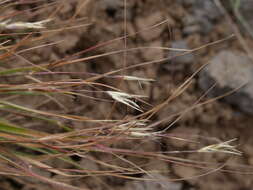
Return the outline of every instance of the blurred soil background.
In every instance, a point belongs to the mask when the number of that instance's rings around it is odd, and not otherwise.
[[[209,63],[201,72],[196,75],[186,90],[152,118],[152,122],[163,121],[156,129],[157,131],[166,128],[177,118],[173,114],[181,113],[195,104],[204,93],[215,84],[208,94],[199,101],[203,102],[215,96],[219,96],[237,88],[246,83],[237,93],[201,106],[183,113],[178,121],[173,124],[166,132],[175,138],[150,140],[142,142],[123,143],[117,146],[148,151],[161,151],[194,150],[217,140],[225,141],[237,138],[238,149],[244,153],[240,156],[217,153],[185,153],[172,155],[200,162],[211,162],[234,165],[238,172],[226,172],[213,169],[199,172],[199,168],[195,167],[168,163],[158,160],[130,160],[134,163],[146,164],[146,168],[159,170],[164,172],[155,176],[163,182],[134,181],[108,177],[103,177],[101,181],[91,177],[76,179],[70,183],[82,187],[87,187],[93,190],[113,189],[128,190],[235,190],[250,190],[253,186],[253,175],[243,173],[252,171],[253,159],[252,117],[253,111],[253,91],[251,87],[253,81],[252,42],[251,30],[244,27],[243,23],[249,26],[253,23],[253,3],[249,0],[240,0],[241,4],[237,11],[242,14],[242,20],[238,19],[235,11],[236,1],[196,0],[127,0],[126,13],[126,19],[124,15],[124,0],[93,0],[83,6],[82,1],[62,0],[59,9],[49,7],[34,16],[32,8],[55,1],[44,1],[12,7],[6,12],[26,10],[25,15],[15,16],[17,20],[39,21],[44,19],[55,12],[53,23],[54,28],[61,27],[61,23],[72,17],[74,12],[77,12],[76,18],[86,18],[77,23],[90,25],[62,31],[56,35],[43,39],[43,44],[61,41],[60,43],[22,53],[25,58],[35,64],[50,63],[84,50],[103,42],[109,41],[128,34],[127,41],[127,48],[144,47],[127,52],[125,64],[122,54],[115,54],[84,62],[63,66],[53,71],[104,73],[127,66],[170,57],[175,58],[124,71],[125,75],[156,79],[152,84],[137,85],[132,81],[122,84],[117,80],[108,78],[102,79],[105,83],[116,86],[121,86],[121,89],[131,94],[146,94],[149,98],[145,100],[152,105],[156,105],[164,101],[186,80],[203,65]],[[89,116],[98,119],[110,117],[116,119],[128,115],[135,115],[136,112],[120,104],[113,108],[111,103],[100,104],[86,98],[78,98],[74,100],[64,97],[56,97],[63,107],[51,102],[44,102],[38,97],[32,98],[28,97],[21,102],[26,105],[39,107],[43,110],[57,111],[64,108],[64,113]],[[18,178],[13,178],[2,176],[0,180],[0,190],[41,190],[47,188],[44,184],[31,180],[26,183]],[[75,57],[78,58],[91,56],[124,49],[124,40],[119,40]],[[183,49],[194,49],[222,39],[226,40],[180,56],[183,52],[173,51],[156,47],[161,47]],[[90,169],[99,170],[99,166],[89,160],[78,158],[78,162]],[[28,127],[43,128],[43,130],[53,132],[54,128],[33,123],[26,124]],[[64,79],[87,78],[86,73],[82,76],[73,74],[59,76]],[[69,126],[82,127],[82,123],[68,121]],[[93,154],[97,159],[106,160],[109,156]],[[0,62],[0,70],[12,67]],[[42,76],[41,80],[50,80],[55,76]],[[164,180],[178,178],[183,180],[171,182]],[[1,82],[14,81],[6,77]],[[149,105],[143,105],[144,110],[150,109]],[[16,120],[22,123],[29,121],[19,121],[17,116]],[[137,176],[145,179],[146,175]],[[211,172],[203,176],[198,176],[205,173]],[[202,142],[200,144],[191,142]]]

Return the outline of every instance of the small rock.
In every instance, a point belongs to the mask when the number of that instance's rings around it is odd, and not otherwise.
[[[188,14],[190,15],[186,15],[183,19],[184,20],[182,20],[184,25],[186,26],[198,24],[198,21],[195,16]]]
[[[104,7],[109,8],[115,8],[124,6],[124,3],[120,1],[116,0],[104,0],[100,3],[102,3]]]
[[[170,62],[177,64],[187,64],[193,62],[194,58],[193,54],[192,53],[188,53],[184,55],[180,55],[184,53],[184,51],[176,51],[176,49],[183,50],[189,50],[189,48],[186,42],[187,41],[181,40],[178,41],[176,41],[172,42],[171,47],[175,49],[175,51],[170,51],[168,56],[171,57],[176,57],[174,58],[170,61]]]
[[[243,13],[248,13],[252,13],[253,7],[253,1],[251,0],[240,0],[240,8],[242,12],[243,10]],[[252,14],[251,15],[251,17],[253,17]]]
[[[185,26],[183,30],[184,34],[200,33],[207,34],[211,31],[212,31],[213,27],[212,21],[206,16],[205,12],[199,10],[194,12],[196,13],[195,14],[190,16],[186,16],[184,19],[184,26]]]
[[[199,16],[203,16],[204,15],[208,18],[212,20],[219,19],[220,19],[221,15],[221,13],[217,6],[215,4],[213,0],[196,0],[196,9],[195,7],[196,12]]]
[[[157,11],[159,12],[155,12],[145,17],[137,17],[136,19],[136,23],[138,31],[140,31],[148,28],[154,26],[154,25],[159,23],[159,22],[163,21],[163,16],[161,11]],[[146,41],[150,41],[154,39],[158,38],[163,31],[164,29],[164,25],[162,25],[160,26],[146,31],[140,32],[140,36]]]
[[[203,34],[207,34],[212,31],[212,30],[214,26],[211,21],[211,20],[206,17],[200,17],[199,20],[199,25],[201,29],[201,33]]]
[[[209,65],[205,68],[204,68],[200,74],[199,80],[199,84],[200,88],[206,91],[216,82],[215,88],[211,90],[208,94],[212,97],[219,96],[236,89],[240,87],[244,84],[246,84],[236,92],[228,96],[224,97],[224,100],[232,105],[239,108],[240,110],[249,114],[253,114],[253,65],[252,61],[248,58],[246,54],[238,52],[226,51],[224,50],[211,60]]]
[[[190,1],[192,6],[192,14],[188,15],[187,14],[183,20],[184,24],[184,27],[183,32],[188,35],[194,33],[198,32],[200,33],[207,34],[212,31],[213,27],[213,21],[215,21],[221,18],[222,14],[218,8],[212,0],[197,0],[193,1]]]
[[[251,0],[241,0],[240,5],[240,12],[246,20],[250,24],[252,25],[253,23],[253,17],[252,13],[253,9],[253,1]]]
[[[190,35],[195,33],[199,33],[203,30],[202,29],[200,25],[190,25],[192,26],[188,26],[184,27],[183,32],[183,34],[188,35]]]
[[[159,174],[152,174],[152,176],[146,176],[148,175],[143,176],[143,179],[149,179],[151,178],[155,180],[151,181],[148,180],[146,182],[145,180],[141,181],[132,181],[127,183],[124,189],[125,190],[181,190],[183,185],[181,184],[183,183],[170,182],[168,178]]]
[[[191,6],[195,4],[196,2],[196,0],[180,0],[180,3],[186,6]]]

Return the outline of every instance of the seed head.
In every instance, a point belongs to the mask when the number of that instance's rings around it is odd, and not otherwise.
[[[138,98],[145,97],[147,96],[137,95],[133,95],[122,92],[112,91],[107,91],[107,95],[108,93],[113,99],[126,105],[130,107],[139,111],[143,112],[138,104],[136,103],[132,100],[130,99],[134,98]]]
[[[51,21],[51,19],[46,19],[41,21],[35,22],[12,22],[12,24],[10,19],[5,21],[0,22],[0,28],[9,29],[41,29],[45,28],[45,24]]]
[[[243,155],[241,154],[243,153],[236,149],[236,146],[228,144],[235,141],[238,139],[231,139],[231,140],[220,143],[207,146],[202,148],[197,151],[200,152],[220,152],[225,153],[239,155]]]

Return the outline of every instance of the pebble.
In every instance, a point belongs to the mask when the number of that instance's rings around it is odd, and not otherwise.
[[[170,57],[175,57],[171,60],[168,62],[172,63],[170,62],[177,64],[185,64],[192,63],[194,61],[194,57],[192,53],[189,53],[185,55],[181,55],[182,54],[185,52],[182,51],[169,51],[169,55],[168,56]],[[180,49],[189,49],[189,48],[186,41],[184,40],[180,40],[172,42],[171,47],[171,48]],[[179,57],[176,55],[180,55]],[[176,57],[175,56],[177,56],[178,57]]]
[[[179,0],[181,4],[182,4],[186,6],[191,6],[196,3],[196,0]]]
[[[220,19],[222,15],[222,14],[213,1],[209,0],[192,0],[190,1],[184,0],[184,3],[190,3],[186,5],[191,5],[192,12],[191,14],[187,14],[183,19],[184,24],[183,33],[187,35],[192,35],[190,34],[196,33],[207,34],[211,32],[213,28],[214,27],[213,22]]]
[[[136,19],[136,23],[138,31],[143,31],[139,33],[142,38],[146,41],[151,41],[157,38],[159,38],[164,29],[164,25],[161,25],[155,28],[145,31],[142,30],[144,30],[153,26],[163,21],[163,15],[161,11],[160,11],[147,15],[149,16],[137,17]]]
[[[240,5],[240,12],[244,18],[246,22],[248,22],[249,25],[252,25],[253,23],[253,13],[252,15],[253,9],[253,1],[251,0],[241,0]]]
[[[241,0],[240,5],[241,12],[242,11],[245,13],[247,13],[252,16],[250,17],[253,18],[252,14],[253,6],[253,1],[251,0]]]
[[[211,20],[220,19],[220,18],[222,15],[222,14],[216,5],[213,0],[196,0],[195,7],[196,5],[195,11],[200,17],[204,16]]]
[[[228,96],[224,97],[224,101],[232,105],[237,108],[241,111],[248,114],[253,114],[253,64],[251,60],[247,56],[244,52],[232,51],[224,50],[218,54],[218,55],[211,59],[210,63],[200,72],[199,79],[199,85],[202,90],[207,91],[216,81],[217,85],[207,94],[211,97],[219,96],[236,89],[238,89],[236,92]],[[242,88],[243,83],[244,85]],[[241,87],[240,89],[237,88]]]
[[[125,188],[122,189],[127,190],[182,190],[183,188],[183,184],[178,182],[170,182],[168,178],[159,174],[150,174],[153,176],[149,176],[145,175],[143,177],[143,181],[141,180],[135,181],[131,181],[126,184]],[[153,177],[154,180],[152,181],[146,180],[144,179],[149,179],[151,178]]]
[[[199,33],[203,30],[202,29],[200,25],[189,25],[191,26],[187,26],[183,28],[183,34],[188,35],[190,35],[195,33]]]

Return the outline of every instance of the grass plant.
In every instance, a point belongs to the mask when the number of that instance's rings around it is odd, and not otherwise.
[[[55,12],[47,18],[32,22],[18,20],[23,11],[15,11],[1,16],[0,26],[1,30],[0,62],[1,66],[0,73],[0,145],[0,174],[17,179],[21,177],[32,178],[46,184],[50,184],[52,188],[71,189],[87,189],[75,186],[69,182],[73,179],[77,179],[91,177],[99,183],[103,183],[101,177],[108,177],[138,180],[156,180],[152,175],[160,171],[146,170],[144,165],[139,165],[127,158],[133,158],[146,160],[153,159],[159,160],[169,163],[199,168],[200,173],[192,178],[202,176],[219,170],[226,172],[236,171],[225,167],[223,164],[209,163],[193,160],[184,159],[176,155],[183,153],[223,152],[229,154],[242,154],[234,148],[236,147],[228,144],[235,140],[214,143],[214,145],[202,146],[195,150],[162,151],[148,151],[136,149],[138,143],[142,143],[146,141],[155,141],[160,138],[176,138],[187,142],[185,138],[174,137],[165,130],[158,131],[156,127],[165,121],[157,122],[152,120],[154,115],[162,110],[172,101],[184,93],[194,77],[202,68],[197,71],[163,102],[158,105],[154,105],[146,100],[147,94],[134,94],[125,91],[118,86],[103,81],[112,79],[122,83],[135,82],[137,86],[145,85],[156,81],[148,76],[143,77],[126,75],[125,72],[135,68],[139,68],[161,63],[172,58],[166,58],[159,60],[154,60],[129,66],[126,65],[105,73],[91,73],[84,71],[74,71],[63,70],[68,66],[83,63],[103,57],[111,56],[115,54],[122,54],[126,59],[128,54],[138,49],[151,48],[159,48],[168,51],[181,51],[182,55],[195,52],[202,48],[220,43],[226,39],[204,45],[192,50],[184,50],[170,49],[163,47],[141,47],[129,49],[125,46],[122,50],[113,51],[90,56],[84,54],[138,34],[129,34],[104,42],[100,43],[82,51],[48,63],[34,63],[28,60],[23,54],[41,48],[45,48],[55,45],[54,43],[47,44],[43,43],[48,38],[66,31],[73,31],[82,27],[88,27],[90,23],[78,23],[85,18],[76,18],[79,10],[75,12],[69,20],[58,25],[55,18],[58,11],[66,1],[56,1],[50,4],[42,3],[45,1],[15,1],[7,0],[0,3],[1,9],[7,9],[15,6],[26,5],[42,2],[41,6],[34,8],[35,16],[50,6],[55,7]],[[110,106],[118,106],[125,115],[118,117],[109,117],[100,118],[87,116],[87,113],[79,113],[69,110],[60,99],[62,98],[72,101],[79,97],[86,98],[87,102],[94,101],[93,105],[100,113],[100,104],[106,105],[113,116],[118,109],[111,109]],[[83,159],[97,164],[100,169],[86,169],[78,160]],[[198,103],[176,115],[179,116],[203,103]],[[106,155],[111,159],[99,159],[94,155]],[[146,174],[151,178],[147,179],[135,177],[141,174]],[[167,22],[164,21],[144,30],[149,30]],[[129,143],[129,148],[122,148],[116,145]],[[47,108],[47,104],[54,104],[55,109]],[[82,6],[87,6],[88,1],[80,1]],[[60,167],[60,164],[54,165],[56,161],[67,167]],[[129,116],[127,112],[135,112],[135,115]],[[70,79],[67,75],[74,75],[77,77]],[[37,171],[44,171],[49,175],[44,175]],[[36,104],[27,104],[37,99]],[[131,144],[136,144],[136,147],[131,147]],[[169,179],[175,181],[184,179]],[[76,127],[77,123],[83,127]],[[58,178],[49,176],[60,176]]]

